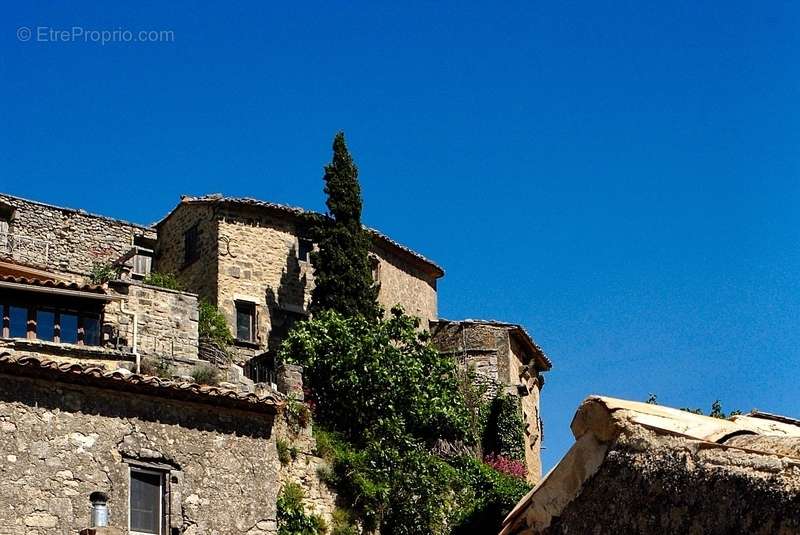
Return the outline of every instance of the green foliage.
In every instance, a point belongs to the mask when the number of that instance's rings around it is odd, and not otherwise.
[[[204,385],[214,386],[218,384],[220,380],[219,375],[219,371],[216,367],[205,364],[201,364],[194,367],[191,372],[191,376],[196,383]]]
[[[355,523],[355,519],[351,511],[337,507],[332,514],[332,526],[331,535],[359,535],[359,531]]]
[[[278,535],[322,535],[327,529],[324,520],[319,516],[306,513],[303,502],[304,496],[302,489],[299,485],[292,483],[286,483],[281,490],[277,500]]]
[[[174,273],[166,272],[168,273],[152,272],[144,278],[143,283],[149,285],[172,290],[183,290],[183,284],[179,281]]]
[[[500,393],[492,402],[485,435],[484,450],[504,457],[509,459],[524,460],[524,424],[519,399],[514,395]]]
[[[144,375],[150,375],[165,379],[171,378],[174,370],[170,363],[164,358],[143,358],[140,363],[140,373]]]
[[[726,419],[736,415],[742,415],[742,410],[733,410],[727,414],[723,411],[721,401],[717,399],[711,404],[711,408],[708,416],[721,419]],[[705,415],[704,411],[699,408],[682,407],[680,410],[694,414],[701,415]],[[650,393],[646,403],[651,404],[657,404],[657,395]]]
[[[301,429],[307,428],[311,421],[311,412],[307,405],[295,399],[288,399],[284,415],[290,430],[295,434],[299,433]]]
[[[278,458],[282,465],[287,465],[291,462],[292,458],[288,441],[280,437],[276,439],[276,445],[278,456]]]
[[[99,264],[97,263],[92,265],[89,276],[90,283],[99,285],[104,284],[112,280],[116,280],[119,276],[119,268],[110,264]]]
[[[503,475],[474,459],[444,460],[431,453],[430,447],[436,439],[463,441],[474,446],[482,415],[471,415],[453,359],[442,356],[430,345],[426,335],[417,331],[418,321],[395,309],[390,317],[372,322],[359,316],[347,318],[333,311],[325,311],[300,324],[290,334],[279,352],[284,361],[302,364],[316,404],[316,453],[327,460],[331,467],[324,475],[358,519],[365,531],[377,529],[384,535],[443,535],[454,532],[455,526],[465,526],[460,533],[496,531],[504,516],[529,488],[523,482]],[[473,403],[478,414],[481,404],[474,395]]]
[[[221,347],[225,347],[233,343],[233,338],[224,315],[216,306],[201,298],[199,305],[199,318],[198,333],[200,338],[208,340],[216,344]]]
[[[347,148],[343,132],[338,132],[334,138],[332,162],[325,167],[324,181],[329,215],[316,221],[312,230],[319,249],[311,254],[311,260],[314,267],[315,286],[312,292],[311,312],[317,313],[323,310],[334,310],[347,317],[359,315],[369,319],[377,318],[381,312],[377,303],[378,287],[374,284],[369,257],[370,238],[361,223],[362,200],[357,168]]]
[[[282,359],[287,362],[302,364],[317,405],[317,419],[329,428],[342,433],[349,439],[361,444],[373,435],[407,445],[418,439],[429,443],[439,438],[459,440],[467,437],[469,415],[458,388],[455,365],[452,359],[441,356],[430,344],[426,335],[417,331],[419,320],[403,314],[401,309],[395,308],[389,318],[374,323],[358,316],[347,318],[333,311],[325,311],[300,324],[289,334],[280,351]]]

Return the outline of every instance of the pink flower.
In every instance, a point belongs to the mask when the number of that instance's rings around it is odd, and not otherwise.
[[[484,462],[491,467],[500,472],[518,478],[525,479],[527,472],[524,462],[519,460],[511,459],[491,453],[484,457]]]

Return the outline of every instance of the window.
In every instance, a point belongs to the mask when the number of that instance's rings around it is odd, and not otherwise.
[[[60,312],[59,331],[59,340],[61,343],[76,344],[78,341],[78,314],[67,312]]]
[[[164,498],[164,476],[162,472],[131,467],[130,472],[129,507],[129,521],[131,533],[161,535],[163,531],[165,515]]]
[[[8,338],[27,338],[28,326],[28,309],[23,307],[13,306],[8,306],[9,330]]]
[[[184,260],[184,264],[189,265],[198,259],[200,255],[198,238],[199,234],[197,225],[196,224],[184,233],[184,249],[185,255]]]
[[[255,326],[255,303],[243,301],[236,301],[236,326],[237,340],[247,342],[254,342]]]
[[[151,274],[152,268],[153,252],[152,250],[139,247],[136,247],[136,254],[134,255],[132,260],[133,264],[131,274],[136,278],[144,278]]]
[[[56,319],[56,313],[51,310],[38,310],[36,313],[36,338],[40,340],[51,341],[55,341]]]
[[[0,304],[0,313],[3,319],[0,330],[0,336],[7,338],[28,338],[61,343],[98,346],[102,344],[102,314],[98,312],[91,312],[60,309],[49,306],[22,306],[11,304]]]
[[[310,262],[310,255],[313,250],[313,242],[308,239],[300,238],[298,241],[298,245],[297,256],[298,260],[305,262]]]
[[[371,270],[372,278],[374,283],[378,283],[380,278],[380,269],[381,265],[378,257],[374,255],[370,255],[369,259]]]

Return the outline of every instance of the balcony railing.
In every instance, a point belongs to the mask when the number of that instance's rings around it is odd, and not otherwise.
[[[46,266],[49,262],[51,250],[51,244],[47,241],[20,234],[16,234],[5,232],[0,232],[0,256],[10,257],[14,259],[26,261]]]

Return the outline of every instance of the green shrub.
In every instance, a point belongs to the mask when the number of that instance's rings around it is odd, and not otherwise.
[[[300,432],[300,430],[308,427],[311,422],[311,412],[307,405],[295,399],[290,398],[287,402],[284,414],[287,423],[291,431],[296,434]]]
[[[232,344],[234,340],[225,317],[221,311],[214,305],[203,299],[199,300],[199,318],[198,333],[201,339],[205,339],[210,341],[223,348]]]
[[[219,370],[215,367],[205,364],[201,364],[194,367],[191,372],[191,376],[195,382],[204,385],[214,386],[218,385],[220,381],[219,374]]]
[[[359,317],[347,318],[327,310],[300,324],[290,333],[280,351],[282,360],[302,364],[315,406],[316,453],[331,465],[322,478],[333,487],[366,532],[379,529],[382,535],[436,535],[496,532],[504,517],[529,488],[523,481],[503,475],[472,457],[443,460],[430,452],[435,440],[461,441],[476,448],[489,412],[481,398],[483,390],[466,386],[471,377],[458,374],[453,359],[442,356],[430,345],[426,335],[418,331],[418,320],[406,316],[397,308],[388,318],[371,322]],[[519,438],[518,454],[522,449],[522,425],[515,431],[513,421],[521,415],[517,399],[498,401],[494,427],[501,429],[503,449],[509,451]],[[349,535],[353,523],[342,523],[340,535]]]
[[[524,460],[524,424],[519,397],[506,393],[499,393],[492,402],[484,437],[484,451],[493,453],[509,459]]]
[[[287,465],[291,462],[292,458],[288,441],[282,438],[277,438],[276,443],[278,458],[282,465]]]
[[[140,373],[144,375],[152,375],[164,379],[168,379],[172,377],[174,369],[166,359],[162,358],[151,358],[143,358],[140,363]]]
[[[277,500],[278,535],[319,535],[325,533],[327,526],[322,518],[316,515],[306,513],[303,502],[304,496],[303,490],[299,485],[292,483],[286,483],[281,490]]]
[[[175,274],[170,272],[164,273],[156,272],[152,272],[144,278],[143,283],[149,285],[167,289],[176,290],[180,291],[184,289],[182,282],[178,280]]]
[[[104,284],[112,280],[116,280],[119,276],[119,268],[110,264],[96,264],[98,263],[92,265],[89,276],[90,282],[97,285]]]
[[[354,516],[351,511],[337,507],[332,514],[332,526],[331,535],[359,535],[359,532],[355,522]]]
[[[407,316],[396,307],[387,319],[375,322],[359,317],[345,318],[333,311],[323,311],[310,320],[300,323],[289,335],[280,350],[280,356],[285,362],[302,364],[316,404],[316,419],[331,429],[342,433],[350,439],[361,443],[371,435],[380,435],[384,441],[407,443],[408,437],[430,443],[440,438],[457,440],[469,438],[469,414],[458,387],[455,364],[452,359],[442,356],[430,344],[426,334],[418,331],[419,319]]]

